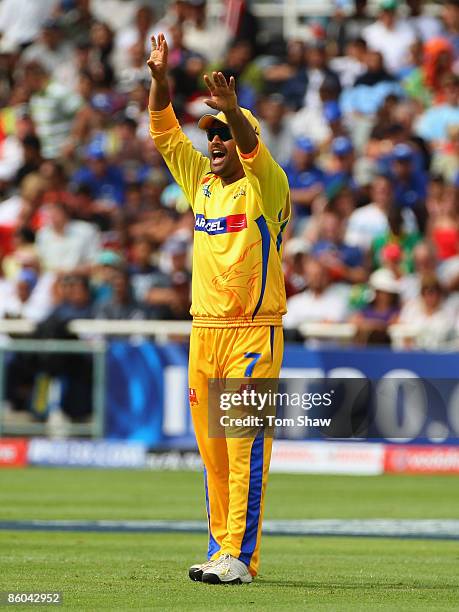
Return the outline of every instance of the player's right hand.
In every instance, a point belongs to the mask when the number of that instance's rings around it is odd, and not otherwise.
[[[162,81],[166,79],[168,62],[168,46],[163,33],[159,33],[157,40],[153,35],[151,38],[151,51],[149,59],[147,60],[147,64],[151,72],[153,78],[157,81]]]

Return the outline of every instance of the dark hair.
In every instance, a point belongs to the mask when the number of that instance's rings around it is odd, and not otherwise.
[[[22,141],[23,146],[28,146],[40,151],[41,147],[41,143],[39,138],[36,135],[28,133],[30,134],[26,134]]]
[[[33,244],[35,241],[35,232],[29,228],[27,227],[20,227],[22,228],[18,228],[15,232],[15,236],[19,238],[24,242],[28,244]]]

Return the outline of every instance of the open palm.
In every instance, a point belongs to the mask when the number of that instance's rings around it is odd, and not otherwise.
[[[235,80],[233,76],[231,76],[228,83],[222,72],[212,72],[212,80],[208,75],[204,75],[204,80],[209,90],[211,97],[204,100],[205,103],[210,107],[216,110],[226,112],[235,110],[237,106],[237,98],[235,90]]]
[[[151,37],[151,51],[149,59],[147,60],[147,64],[150,69],[153,78],[158,81],[162,81],[166,78],[168,63],[168,46],[164,36],[161,32],[156,40],[154,36]]]

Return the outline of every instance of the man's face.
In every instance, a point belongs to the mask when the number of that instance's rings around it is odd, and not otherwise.
[[[25,84],[28,90],[33,94],[39,92],[43,89],[46,82],[46,76],[43,72],[30,69],[25,70]]]
[[[448,29],[452,29],[457,27],[459,23],[459,7],[451,2],[447,2],[443,5],[442,14],[442,18],[445,24]]]
[[[300,148],[295,148],[292,155],[294,163],[298,171],[304,171],[311,167],[314,163],[315,157],[315,152],[307,152]]]
[[[207,131],[208,139],[208,150],[210,159],[210,163],[212,172],[223,179],[232,177],[243,169],[236,150],[236,144],[227,125],[220,122],[215,121]]]
[[[328,274],[326,270],[322,264],[318,260],[310,259],[306,261],[305,270],[306,278],[308,286],[311,291],[320,292],[324,290],[328,283]]]
[[[378,204],[387,205],[391,204],[392,198],[392,190],[390,182],[386,178],[378,177],[374,182],[372,191],[373,201]]]

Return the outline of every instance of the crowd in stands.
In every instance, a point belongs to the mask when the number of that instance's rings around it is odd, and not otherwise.
[[[149,135],[147,100],[151,76],[146,65],[152,33],[164,32],[170,47],[170,79],[174,106],[186,133],[198,149],[207,152],[206,136],[197,127],[197,118],[206,111],[203,72],[217,69],[236,78],[239,102],[261,118],[262,137],[289,178],[293,213],[284,241],[284,265],[288,304],[285,326],[290,340],[301,339],[298,330],[304,322],[350,322],[356,326],[355,342],[388,344],[390,325],[400,323],[419,326],[412,343],[423,348],[439,347],[459,336],[459,0],[445,0],[432,11],[420,0],[381,0],[374,15],[365,0],[335,0],[332,17],[306,19],[303,37],[283,39],[262,29],[245,2],[238,2],[236,14],[223,14],[217,28],[208,18],[206,0],[174,0],[159,11],[156,2],[125,0],[0,0],[0,318],[30,318],[57,338],[64,323],[74,318],[183,320],[189,318],[192,246],[194,219],[188,203],[165,166]]]

